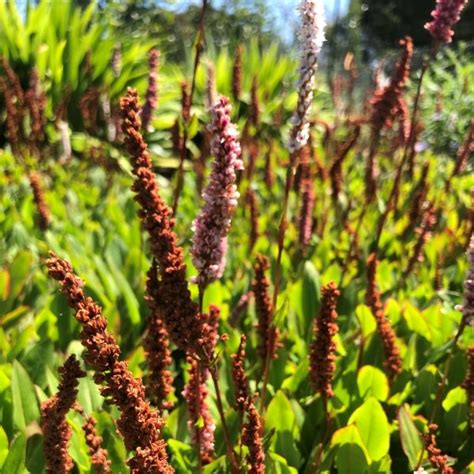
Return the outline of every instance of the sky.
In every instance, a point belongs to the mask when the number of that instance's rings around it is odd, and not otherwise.
[[[296,9],[301,0],[265,0],[267,5],[272,5],[270,11],[272,18],[272,26],[274,30],[280,32],[281,38],[285,41],[291,41],[294,33],[293,27],[298,20],[298,14]],[[333,20],[337,15],[337,9],[342,16],[346,11],[349,4],[349,0],[324,0],[326,16],[329,21]],[[179,9],[185,9],[190,3],[201,4],[202,0],[174,0],[174,8]],[[227,0],[210,0],[211,4],[217,7],[225,4]],[[251,4],[252,2],[246,2]]]

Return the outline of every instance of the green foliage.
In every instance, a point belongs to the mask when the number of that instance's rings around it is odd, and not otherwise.
[[[396,164],[403,154],[394,129],[384,132],[376,160],[380,170],[377,201],[365,203],[364,157],[368,147],[369,128],[363,123],[361,139],[343,163],[342,190],[337,198],[333,197],[331,180],[316,172],[312,182],[316,198],[312,239],[305,250],[298,243],[298,219],[301,206],[301,189],[290,191],[288,225],[282,256],[282,280],[274,315],[282,345],[271,365],[264,409],[259,398],[254,401],[265,421],[263,435],[267,472],[289,474],[317,472],[366,473],[412,472],[419,465],[430,468],[421,437],[433,415],[439,426],[438,444],[458,472],[467,472],[472,455],[468,426],[469,400],[462,385],[467,369],[465,350],[474,341],[471,327],[454,343],[462,314],[455,308],[461,301],[467,265],[464,255],[472,218],[470,193],[474,183],[469,167],[452,181],[451,193],[445,193],[445,180],[451,173],[458,145],[464,138],[472,96],[468,78],[473,67],[465,50],[458,55],[448,54],[432,64],[424,88],[422,119],[427,125],[426,148],[417,154],[412,178],[404,175],[395,212],[389,216],[380,241],[377,280],[385,315],[393,327],[402,360],[402,372],[394,379],[386,372],[384,351],[373,312],[366,304],[366,258],[374,247],[374,230],[390,194]],[[28,166],[6,146],[0,150],[0,463],[1,473],[44,472],[44,460],[39,406],[58,390],[58,369],[70,353],[81,356],[80,327],[56,285],[47,276],[44,261],[50,249],[69,260],[85,284],[85,292],[103,307],[109,330],[117,340],[134,376],[147,378],[149,371],[142,343],[150,314],[145,299],[146,273],[152,263],[147,236],[142,230],[133,196],[129,159],[120,141],[112,142],[99,133],[94,137],[71,119],[73,157],[65,162],[58,161],[56,130],[51,131],[41,160],[29,159]],[[249,142],[259,146],[252,180],[243,172],[239,183],[240,201],[233,220],[224,277],[206,288],[202,308],[216,303],[222,310],[219,332],[228,335],[218,342],[217,359],[224,410],[236,452],[245,459],[247,448],[240,446],[241,420],[235,411],[231,361],[243,332],[248,337],[246,366],[252,392],[262,392],[263,362],[258,353],[256,305],[251,302],[236,321],[230,321],[238,299],[250,289],[256,252],[265,253],[273,265],[266,275],[274,283],[279,225],[288,158],[285,146],[289,120],[297,99],[294,87],[297,58],[281,54],[277,45],[263,50],[255,38],[243,48],[242,97],[233,103],[233,117],[243,134],[245,165],[249,163]],[[25,82],[30,66],[38,65],[49,103],[50,129],[54,129],[52,108],[71,90],[70,111],[77,109],[79,99],[90,85],[99,85],[115,102],[129,84],[145,90],[147,40],[137,43],[119,36],[94,4],[82,11],[67,2],[41,2],[22,19],[12,2],[0,5],[0,50]],[[180,122],[180,81],[190,77],[190,62],[180,67],[164,58],[160,74],[160,104],[146,135],[150,150],[164,201],[171,202],[176,180],[171,171],[180,163],[169,131],[175,122],[189,133],[183,192],[174,227],[184,251],[188,278],[195,274],[189,255],[192,223],[202,205],[197,177],[204,150],[205,128],[209,121],[205,103],[208,60],[215,63],[217,90],[231,96],[233,51],[209,46],[197,71],[194,101],[190,123]],[[340,287],[335,345],[334,396],[326,400],[309,384],[309,354],[315,320],[321,309],[321,287],[334,280]],[[163,434],[172,466],[180,473],[195,472],[198,464],[182,390],[187,377],[184,354],[172,347],[176,407],[164,414]],[[321,80],[314,97],[313,150],[327,171],[352,126],[344,113],[334,111],[328,88]],[[79,385],[78,400],[86,414],[94,415],[114,472],[123,472],[129,455],[116,431],[117,409],[104,402],[90,370]],[[437,205],[438,221],[427,238],[412,274],[405,273],[416,244],[420,220],[408,222],[415,188],[424,161],[431,163],[427,199]],[[78,473],[90,472],[91,466],[78,412],[67,415],[73,433],[69,449]],[[216,426],[215,456],[203,473],[229,472],[214,388],[209,384],[209,407]],[[52,222],[45,232],[37,226],[37,209],[27,180],[30,167],[40,171]],[[249,251],[250,219],[245,197],[248,189],[254,189],[260,213],[257,219],[259,238]],[[248,125],[252,80],[256,77],[261,113],[259,126]],[[122,43],[122,73],[116,79],[108,66],[115,43]],[[438,124],[431,121],[438,91],[443,89],[445,105]],[[92,145],[106,149],[106,163],[89,160]],[[274,184],[265,183],[267,153]],[[363,214],[355,242],[347,225],[355,227]],[[458,121],[449,129],[447,117],[456,110]],[[208,158],[202,178],[205,184],[211,164]],[[198,288],[190,284],[193,299],[197,300]],[[88,75],[85,68],[90,59],[93,73]]]

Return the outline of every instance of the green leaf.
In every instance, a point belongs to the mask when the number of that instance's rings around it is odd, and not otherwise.
[[[287,431],[292,432],[295,426],[295,417],[290,402],[283,392],[280,389],[269,404],[266,416],[266,428],[269,430],[273,428],[277,431]]]
[[[309,366],[309,361],[306,356],[299,364],[296,369],[292,375],[285,379],[282,385],[282,388],[287,390],[292,393],[296,391],[302,382],[307,379],[308,370]]]
[[[19,474],[24,472],[25,466],[26,439],[26,435],[24,433],[20,433],[14,440],[9,451],[8,455],[5,460],[2,470],[2,474]]]
[[[426,316],[414,306],[406,301],[403,313],[402,314],[406,322],[409,329],[424,338],[431,342],[432,340],[432,330],[430,325],[426,319]]]
[[[376,327],[376,323],[371,311],[369,307],[365,305],[361,304],[356,307],[355,313],[358,319],[359,323],[362,333],[365,339],[366,338],[375,332]]]
[[[277,474],[297,474],[298,470],[291,466],[289,466],[287,460],[283,457],[272,451],[268,451],[268,459],[272,466],[271,472]]]
[[[32,422],[39,419],[39,410],[34,388],[33,384],[28,374],[19,362],[15,360],[13,363],[12,377],[11,384],[13,407],[13,416],[14,424],[18,430],[22,430]]]
[[[138,301],[129,283],[125,277],[122,272],[114,263],[111,258],[107,258],[107,262],[114,276],[116,284],[120,291],[124,299],[125,304],[127,309],[128,316],[132,325],[135,328],[139,324],[141,319],[140,314]]]
[[[8,438],[2,426],[0,426],[0,468],[1,468],[9,452],[8,439]]]
[[[293,408],[290,402],[283,392],[280,389],[269,404],[266,419],[267,420],[266,427],[269,430],[275,429],[275,436],[271,443],[275,451],[286,458],[288,463],[294,466],[299,466],[301,462],[301,456],[298,450],[296,443],[299,437],[299,433]]]
[[[305,332],[302,334],[306,334],[310,326],[312,321],[316,316],[320,306],[320,277],[319,273],[311,261],[306,261],[304,265],[302,293],[302,305],[304,317],[304,327],[302,328]]]
[[[364,399],[364,400],[372,397],[380,401],[386,401],[389,393],[389,387],[388,380],[385,374],[379,369],[369,365],[361,367],[357,377],[357,381],[360,397]]]
[[[379,402],[374,398],[370,398],[365,401],[363,405],[356,409],[349,419],[348,424],[355,423],[360,433],[363,442],[371,459],[375,460],[379,460],[388,453],[390,444],[390,433],[389,424],[385,413]]]
[[[37,433],[32,436],[28,438],[27,442],[26,451],[26,457],[25,464],[28,471],[32,473],[37,472],[42,472],[44,468],[45,461],[44,456],[44,451],[43,438],[42,434]]]
[[[91,377],[80,378],[79,387],[78,400],[85,412],[89,414],[95,411],[99,411],[102,407],[103,403],[103,398],[100,394],[98,386],[94,382]]]
[[[8,271],[9,270],[4,269],[0,271],[0,297],[2,301],[4,301],[8,299],[10,292],[10,275]]]
[[[70,443],[69,450],[71,457],[78,466],[79,468],[79,472],[90,472],[90,458],[87,453],[88,449],[85,440],[84,434],[82,428],[82,420],[77,413],[73,412],[68,415],[68,422],[72,429],[72,435]]]
[[[168,439],[168,447],[172,455],[175,462],[175,466],[180,468],[180,472],[193,472],[193,467],[190,461],[193,453],[193,449],[188,445],[180,441],[173,439]],[[216,460],[212,463],[214,467],[220,466],[221,467],[225,466],[225,456]],[[220,472],[218,471],[208,470],[209,473],[214,472]]]
[[[368,470],[370,460],[366,449],[362,440],[361,435],[356,425],[350,425],[336,431],[333,435],[330,446],[336,448],[336,457],[335,455],[337,470],[338,474],[365,474]]]
[[[468,400],[466,392],[464,389],[459,386],[449,391],[449,392],[442,403],[443,410],[442,423],[440,423],[440,431],[447,440],[446,446],[450,449],[456,449],[463,443],[464,435],[468,428],[469,411]]]
[[[467,397],[466,392],[462,387],[457,387],[449,391],[449,392],[443,401],[442,404],[443,409],[447,412],[451,411],[455,407],[460,404],[467,404]]]
[[[16,297],[20,293],[24,286],[31,273],[32,259],[31,252],[23,251],[17,254],[10,267],[11,285],[11,296]]]
[[[418,432],[413,422],[408,405],[404,404],[398,411],[398,419],[402,449],[407,456],[409,461],[410,467],[412,470],[416,468],[422,449],[422,443]]]

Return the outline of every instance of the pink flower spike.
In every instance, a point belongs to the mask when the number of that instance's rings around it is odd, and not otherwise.
[[[435,9],[431,14],[434,19],[430,22],[425,24],[425,29],[428,30],[436,42],[441,43],[450,43],[454,34],[452,28],[460,19],[461,12],[467,4],[469,0],[437,0]]]
[[[191,255],[195,266],[199,273],[193,280],[197,283],[204,286],[222,277],[225,265],[225,256],[227,252],[227,236],[230,229],[231,219],[238,202],[239,194],[235,183],[237,170],[243,170],[243,163],[241,159],[241,149],[236,126],[230,120],[231,107],[228,98],[221,96],[211,109],[212,122],[209,128],[212,136],[211,143],[211,151],[215,158],[212,167],[209,183],[203,192],[204,205],[199,215],[193,223],[194,235],[192,241]]]

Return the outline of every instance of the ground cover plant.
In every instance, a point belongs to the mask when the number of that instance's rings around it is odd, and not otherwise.
[[[190,65],[171,64],[152,42],[124,41],[93,4],[84,11],[67,2],[40,2],[21,16],[13,3],[0,4],[0,421],[0,468],[2,473],[132,472],[137,473],[402,473],[409,472],[466,473],[474,471],[474,190],[473,163],[474,139],[472,61],[468,47],[450,45],[466,0],[438,0],[424,27],[432,37],[431,49],[418,52],[410,37],[400,38],[396,59],[376,69],[370,84],[359,84],[358,64],[350,51],[328,85],[318,63],[323,62],[326,22],[321,0],[300,1],[299,57],[281,54],[276,47],[262,50],[255,41],[229,51],[214,51],[205,41],[207,0],[203,4]]]

